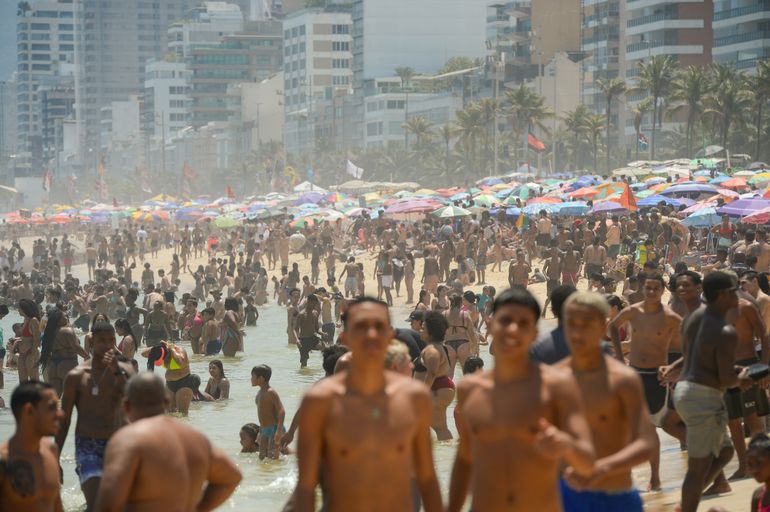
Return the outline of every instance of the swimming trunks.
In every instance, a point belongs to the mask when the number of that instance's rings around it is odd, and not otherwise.
[[[222,342],[218,339],[214,340],[210,340],[206,345],[206,355],[208,356],[213,355],[217,355],[220,351],[222,347]]]
[[[273,425],[271,426],[261,426],[260,429],[260,436],[271,438],[275,436],[278,430],[278,426],[277,425]],[[283,433],[284,429],[282,426],[281,430]]]
[[[104,457],[108,439],[98,439],[76,436],[75,441],[76,472],[79,477],[81,487],[89,480],[93,478],[101,478],[103,473]]]
[[[560,480],[559,484],[562,504],[564,512],[615,512],[619,511],[628,512],[642,512],[643,508],[643,502],[637,490],[631,490],[614,493],[610,493],[598,491],[577,491],[569,487],[564,480]]]
[[[641,368],[632,366],[638,373],[642,381],[644,389],[646,402],[654,425],[660,426],[666,411],[666,406],[669,389],[668,387],[660,384],[658,377],[658,368]]]
[[[689,456],[693,458],[718,457],[723,448],[733,447],[727,431],[728,418],[722,392],[714,388],[685,380],[678,382],[674,392],[674,401],[676,409],[686,426],[686,441]]]

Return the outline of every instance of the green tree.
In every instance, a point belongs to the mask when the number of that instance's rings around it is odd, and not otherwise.
[[[402,124],[402,128],[408,133],[413,135],[416,142],[416,150],[419,151],[430,145],[433,135],[433,124],[424,117],[422,116],[416,116],[406,121],[406,123]]]
[[[706,108],[703,114],[715,120],[719,130],[720,143],[726,150],[729,137],[729,132],[734,123],[743,123],[745,114],[752,105],[751,95],[746,89],[743,74],[726,72],[721,65],[715,67],[715,82],[713,90],[706,98]]]
[[[651,139],[651,159],[655,160],[656,138],[656,124],[662,120],[662,114],[660,106],[660,100],[666,97],[669,93],[676,69],[676,64],[673,58],[668,56],[654,56],[647,62],[640,62],[636,88],[631,89],[635,91],[643,91],[648,93],[652,99],[652,109],[653,113]]]
[[[550,133],[544,121],[554,115],[552,110],[545,105],[545,98],[522,84],[517,88],[506,92],[505,98],[510,110],[511,119],[514,133],[518,141],[523,144],[524,137],[536,127],[546,134]]]
[[[409,97],[409,89],[411,80],[416,74],[415,70],[410,67],[396,67],[395,72],[399,77],[401,84],[401,89],[405,94],[404,124],[408,123]],[[404,131],[404,147],[408,150],[409,141],[408,140],[408,132]]]
[[[581,143],[585,138],[587,131],[587,125],[590,114],[587,108],[584,104],[580,104],[574,110],[566,112],[562,119],[564,123],[565,130],[571,134],[570,149],[573,171],[582,167],[582,152]]]
[[[766,60],[758,61],[756,74],[747,78],[746,83],[748,90],[751,95],[753,106],[755,135],[754,133],[755,142],[754,159],[758,161],[761,160],[761,146],[763,127],[763,109],[770,98],[770,61]]]
[[[451,152],[452,141],[458,133],[458,129],[450,123],[440,126],[437,131],[443,145],[443,167],[445,179],[449,182],[451,171],[453,169],[452,162],[452,150]]]
[[[611,170],[610,156],[611,140],[610,136],[611,114],[611,108],[613,100],[624,96],[627,91],[627,86],[624,80],[619,78],[613,78],[608,80],[598,79],[596,85],[605,97],[606,134],[606,172],[608,176]]]
[[[585,132],[587,140],[590,142],[593,156],[593,171],[594,173],[598,172],[598,158],[599,140],[605,125],[605,120],[604,116],[596,115],[589,115],[585,121]]]
[[[468,105],[467,107],[456,112],[456,120],[457,130],[465,159],[467,163],[467,167],[473,169],[473,175],[477,172],[476,164],[477,146],[477,141],[479,137],[483,135],[485,127],[483,124],[480,111],[472,105]]]
[[[484,141],[483,164],[484,169],[490,169],[494,164],[489,163],[494,160],[493,153],[490,149],[494,144],[494,123],[496,123],[499,110],[499,102],[493,98],[485,98],[475,103],[473,107],[479,109],[481,121],[484,127],[483,139]],[[487,174],[495,174],[497,169]]]
[[[692,156],[692,145],[695,126],[703,113],[704,105],[704,100],[709,91],[710,85],[710,77],[705,67],[692,65],[679,72],[672,84],[671,98],[675,103],[671,111],[675,112],[686,109],[687,113],[685,141],[686,154],[688,158]]]
[[[646,99],[641,101],[631,108],[631,112],[634,116],[633,120],[635,132],[635,160],[639,160],[639,141],[641,133],[641,126],[645,115],[648,113],[652,106],[650,97]]]

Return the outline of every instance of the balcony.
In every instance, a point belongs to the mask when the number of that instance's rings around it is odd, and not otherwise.
[[[762,12],[766,12],[770,13],[770,1],[762,1],[755,4],[727,10],[718,11],[714,13],[713,21],[715,22],[752,14]]]
[[[631,28],[652,23],[657,21],[670,20],[674,20],[679,19],[678,13],[663,12],[654,14],[637,18],[631,19],[627,21],[627,27]]]
[[[714,39],[714,47],[720,47],[742,43],[763,39],[770,39],[770,30],[765,30],[761,31],[757,31],[718,38]]]
[[[668,43],[664,41],[643,41],[641,42],[628,45],[627,44],[626,53],[631,53],[643,50],[646,50],[663,46],[667,44],[677,44],[675,43]]]

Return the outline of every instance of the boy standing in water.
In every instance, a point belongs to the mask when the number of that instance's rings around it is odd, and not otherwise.
[[[277,459],[279,455],[280,440],[282,436],[285,416],[285,411],[279,396],[269,383],[272,373],[271,368],[265,364],[253,367],[251,374],[251,385],[261,387],[255,399],[260,427],[259,438],[259,455],[260,461],[266,457]]]
[[[562,463],[572,466],[576,476],[585,477],[593,473],[594,454],[589,427],[584,415],[576,381],[568,372],[532,362],[529,357],[529,347],[537,336],[537,325],[541,312],[538,302],[530,293],[517,287],[504,291],[495,301],[489,327],[495,349],[495,365],[491,371],[464,376],[460,382],[455,417],[460,439],[451,479],[448,512],[457,512],[463,508],[469,486],[472,494],[472,509],[481,511],[504,510],[511,512],[557,512],[562,510],[558,495],[559,470]]]

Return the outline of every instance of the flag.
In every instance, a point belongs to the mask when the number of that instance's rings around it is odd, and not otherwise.
[[[527,138],[529,148],[530,148],[537,152],[541,152],[545,150],[545,144],[541,141],[534,135],[532,133],[528,133],[528,140]]]
[[[42,187],[44,191],[50,191],[52,183],[52,179],[53,177],[51,171],[48,169],[46,169],[43,176]]]
[[[197,174],[190,166],[186,160],[183,165],[182,188],[182,194],[185,198],[189,198],[192,194],[192,182],[197,178]]]
[[[519,217],[517,218],[516,225],[517,229],[521,230],[525,228],[526,219],[526,215],[524,213],[520,213]]]
[[[231,186],[227,184],[226,189],[226,195],[228,198],[235,199],[235,195]]]
[[[347,160],[346,168],[346,172],[353,177],[357,179],[361,179],[363,175],[364,171],[362,168],[358,167],[349,160]]]
[[[634,211],[639,210],[635,200],[633,193],[628,183],[622,183],[623,187],[623,191],[618,201],[623,207],[630,211]]]
[[[640,133],[639,135],[638,142],[639,148],[642,150],[646,150],[648,147],[648,140],[644,134]]]
[[[104,157],[103,156],[100,160],[98,167],[98,174],[104,179],[106,176],[107,171]]]

